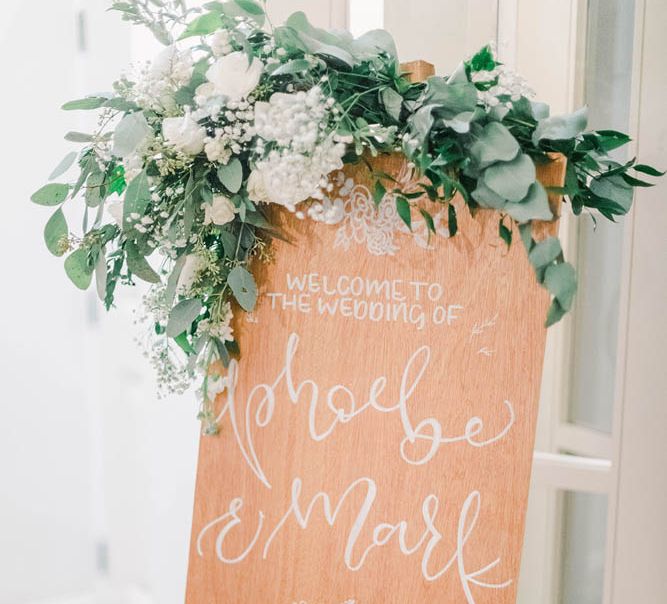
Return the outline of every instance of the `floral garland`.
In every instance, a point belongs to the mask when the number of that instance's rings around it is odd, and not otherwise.
[[[436,210],[446,210],[449,235],[458,232],[454,195],[461,195],[470,211],[491,207],[499,212],[499,236],[510,246],[515,222],[539,280],[553,295],[547,325],[557,322],[570,308],[576,287],[574,268],[565,262],[558,238],[534,242],[529,221],[553,219],[544,187],[536,179],[535,167],[555,151],[568,159],[565,187],[553,190],[568,199],[575,214],[594,211],[611,220],[629,211],[634,187],[651,185],[628,173],[663,174],[648,165],[615,162],[608,153],[630,141],[625,134],[608,130],[586,132],[586,109],[564,116],[550,117],[548,105],[534,101],[524,81],[498,64],[490,47],[485,47],[448,77],[431,77],[426,83],[411,83],[401,71],[392,37],[380,29],[360,37],[314,28],[303,13],[294,13],[282,27],[271,26],[263,5],[253,0],[210,2],[202,9],[189,9],[183,0],[113,0],[112,6],[126,20],[148,27],[166,47],[152,63],[114,83],[114,94],[93,96],[64,104],[64,110],[99,110],[99,129],[93,134],[69,132],[65,139],[86,145],[80,152],[71,152],[50,175],[54,181],[78,166],[78,176],[70,182],[51,182],[32,195],[34,203],[57,207],[44,229],[47,248],[57,256],[66,255],[65,272],[78,288],[87,289],[95,276],[99,296],[109,310],[118,283],[133,285],[137,278],[153,285],[144,300],[154,339],[149,350],[162,390],[184,392],[198,369],[203,377],[200,392],[206,431],[215,432],[211,404],[225,384],[207,371],[213,361],[227,362],[239,351],[231,325],[234,306],[252,312],[258,295],[250,264],[271,260],[271,239],[279,234],[265,214],[270,203],[330,224],[340,220],[337,210],[324,204],[330,173],[379,154],[401,152],[421,176],[420,190],[406,191],[387,174],[374,173],[374,198],[377,205],[390,194],[407,229],[412,227],[412,214],[419,212],[430,232],[436,231],[432,214],[415,202],[426,195]],[[83,235],[72,234],[60,205],[83,201]]]

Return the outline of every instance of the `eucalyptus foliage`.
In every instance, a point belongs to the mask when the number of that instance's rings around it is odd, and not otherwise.
[[[258,297],[252,268],[255,263],[270,260],[270,240],[280,236],[265,210],[272,204],[308,207],[329,172],[345,163],[367,162],[380,154],[402,152],[420,173],[420,192],[405,192],[389,175],[375,172],[374,196],[378,204],[391,197],[400,217],[410,229],[414,214],[422,217],[431,233],[436,229],[430,210],[416,204],[426,196],[435,210],[446,206],[450,236],[457,234],[458,222],[453,198],[460,194],[470,212],[486,207],[498,211],[498,234],[510,246],[514,233],[519,233],[539,281],[553,296],[547,324],[557,322],[571,307],[576,288],[575,274],[556,237],[537,242],[531,234],[531,221],[553,219],[544,187],[536,179],[536,167],[558,152],[568,160],[564,187],[552,191],[563,195],[576,215],[593,212],[611,220],[630,211],[634,187],[651,186],[643,177],[663,174],[633,159],[621,164],[609,154],[630,142],[625,134],[609,130],[586,132],[586,109],[564,116],[551,116],[547,105],[533,100],[525,83],[500,65],[487,46],[449,75],[413,84],[402,71],[391,35],[378,29],[355,39],[349,33],[312,27],[303,12],[294,14],[279,28],[269,22],[263,5],[254,0],[213,1],[200,8],[188,8],[183,0],[126,0],[111,4],[125,20],[148,27],[167,50],[141,73],[119,79],[111,92],[68,102],[62,109],[99,112],[99,129],[92,133],[69,132],[65,138],[84,147],[67,155],[52,173],[51,182],[37,191],[31,200],[52,210],[43,235],[48,248],[55,256],[65,256],[65,271],[76,287],[86,289],[94,282],[106,309],[113,306],[117,285],[146,281],[153,286],[146,301],[157,342],[151,352],[162,381],[180,392],[198,366],[202,371],[202,415],[213,432],[211,401],[224,386],[207,370],[215,360],[227,364],[238,351],[231,326],[232,305],[251,313]],[[83,212],[83,231],[77,236],[64,217],[63,204],[77,205]],[[297,110],[308,116],[292,134],[284,132]],[[290,181],[280,164],[306,166]],[[177,350],[187,361],[181,371],[174,356]]]

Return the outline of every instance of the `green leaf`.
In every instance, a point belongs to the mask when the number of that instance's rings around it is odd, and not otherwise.
[[[597,196],[604,199],[610,200],[622,208],[624,214],[630,210],[632,204],[634,192],[632,186],[625,182],[620,174],[608,177],[601,177],[593,179],[590,184],[590,190]]]
[[[436,104],[439,115],[446,118],[451,118],[463,112],[473,112],[476,108],[478,99],[477,90],[473,84],[467,82],[463,83],[451,83],[444,78],[438,76],[434,76],[428,79],[426,98],[427,104]]]
[[[108,99],[105,97],[94,96],[82,99],[71,101],[64,104],[61,108],[66,111],[77,110],[93,110],[104,106]]]
[[[150,190],[148,182],[148,177],[145,171],[143,171],[131,181],[126,189],[123,207],[123,230],[130,228],[127,219],[131,213],[143,215],[150,202]]]
[[[502,219],[499,222],[499,235],[506,244],[509,249],[512,242],[512,230],[505,225]]]
[[[544,187],[537,181],[532,184],[526,197],[520,203],[508,203],[504,206],[503,210],[518,222],[523,223],[533,220],[553,220],[553,215],[549,203],[547,194]]]
[[[536,172],[534,162],[525,154],[521,153],[513,161],[496,163],[486,169],[483,174],[483,180],[486,186],[504,199],[513,202],[518,202],[525,198],[528,193],[530,186],[536,181]]]
[[[545,139],[552,140],[563,140],[572,139],[579,135],[586,129],[588,118],[588,109],[585,107],[569,115],[550,117],[540,120],[532,136],[533,143],[537,146],[541,140]]]
[[[540,242],[536,243],[529,253],[529,259],[532,265],[537,269],[539,269],[548,265],[555,261],[562,253],[561,245],[559,239],[555,237],[550,237]]]
[[[170,313],[166,331],[167,336],[175,338],[181,334],[190,330],[193,322],[197,319],[202,309],[202,302],[198,299],[187,299],[182,301],[172,308]]]
[[[92,280],[93,269],[89,266],[88,259],[88,251],[84,249],[78,249],[67,257],[64,264],[66,273],[75,286],[82,290],[88,289]]]
[[[562,308],[557,299],[554,299],[549,309],[545,326],[548,328],[560,321],[567,312],[566,310]]]
[[[240,190],[243,180],[243,170],[241,162],[238,158],[234,157],[225,165],[221,165],[217,170],[217,174],[220,181],[230,193],[235,194]]]
[[[491,122],[484,127],[478,139],[470,148],[470,153],[479,165],[480,169],[483,169],[498,161],[511,161],[516,157],[520,150],[518,142],[505,126],[496,122]]]
[[[558,301],[563,310],[570,311],[577,288],[576,272],[573,266],[567,262],[563,262],[555,265],[548,266],[545,273],[544,281],[544,285]]]
[[[293,59],[281,65],[271,72],[269,76],[274,77],[304,72],[310,70],[310,63],[304,59]]]
[[[626,134],[612,130],[599,130],[593,133],[598,136],[598,144],[607,152],[620,147],[630,142],[631,138]]]
[[[131,241],[126,241],[125,248],[127,259],[127,266],[129,271],[141,279],[150,283],[160,283],[160,276],[155,272],[146,259],[141,253],[137,245]]]
[[[51,183],[44,186],[34,193],[31,197],[31,201],[39,205],[48,206],[53,206],[61,204],[67,197],[70,190],[70,186],[66,184]]]
[[[256,16],[264,16],[265,12],[261,5],[253,0],[233,0],[235,3],[237,5],[248,14]]]
[[[123,158],[130,156],[153,132],[152,128],[148,124],[143,112],[136,112],[124,116],[116,127],[112,137],[113,144],[112,151],[113,155]]]
[[[189,340],[185,331],[173,338],[176,343],[186,354],[190,355],[194,355],[198,352],[192,347]]]
[[[66,155],[64,159],[60,162],[50,175],[48,180],[53,180],[57,178],[66,172],[74,163],[77,157],[78,153],[73,151]]]
[[[92,142],[95,139],[92,135],[84,133],[72,131],[66,134],[64,139],[71,142],[82,143]]]
[[[396,207],[398,215],[407,226],[412,231],[411,208],[410,204],[406,198],[402,196],[396,196]]]
[[[450,237],[454,237],[458,231],[458,223],[456,209],[454,205],[450,203],[448,206],[448,229]]]
[[[62,256],[65,252],[61,249],[60,242],[68,236],[68,228],[66,220],[61,208],[58,208],[54,214],[51,217],[45,226],[44,233],[44,240],[49,251],[56,256]]]
[[[662,172],[651,166],[643,164],[638,164],[633,167],[636,171],[656,177],[660,177],[665,175],[665,172]]]
[[[357,62],[351,52],[351,47],[352,36],[346,33],[337,33],[318,28],[312,26],[303,12],[299,11],[291,15],[286,22],[286,27],[291,28],[301,46],[310,53],[333,58],[349,66],[353,66]]]
[[[105,173],[101,172],[95,172],[89,176],[86,182],[85,199],[87,207],[98,207],[105,195],[103,190],[105,179]]]
[[[216,12],[209,12],[198,17],[189,23],[182,35],[178,38],[181,40],[189,37],[198,36],[204,36],[223,28],[223,23],[220,14]]]
[[[429,232],[435,234],[436,230],[433,218],[429,212],[422,208],[420,208],[420,212],[424,220],[426,225]]]
[[[251,273],[241,266],[238,266],[231,270],[228,276],[227,282],[240,306],[249,313],[254,309],[258,295],[256,283]]]
[[[175,262],[167,280],[167,284],[164,296],[167,304],[171,305],[173,302],[181,273],[187,257],[185,254],[179,257]]]
[[[397,122],[400,120],[403,102],[403,97],[393,89],[388,87],[381,90],[381,99],[384,106],[390,116]]]
[[[373,199],[376,206],[377,206],[381,203],[384,198],[386,194],[386,188],[379,179],[374,184]]]

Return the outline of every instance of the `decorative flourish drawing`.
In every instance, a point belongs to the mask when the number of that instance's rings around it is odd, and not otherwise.
[[[312,206],[309,212],[310,217],[339,225],[333,247],[350,250],[353,244],[365,245],[370,254],[378,256],[394,255],[400,249],[396,236],[399,233],[410,235],[418,246],[427,249],[431,247],[427,225],[421,216],[412,219],[412,232],[403,222],[396,209],[396,195],[388,191],[377,205],[370,190],[366,185],[356,183],[341,171],[332,177],[335,194]],[[396,178],[398,186],[407,193],[418,191],[414,170],[404,165]],[[436,235],[445,238],[449,236],[445,212],[442,210],[432,214]]]
[[[471,331],[470,340],[474,337],[480,335],[485,331],[495,326],[498,316],[497,312],[493,317],[480,323],[475,323]]]

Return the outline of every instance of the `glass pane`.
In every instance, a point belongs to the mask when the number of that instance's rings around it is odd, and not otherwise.
[[[624,230],[621,224],[612,224],[601,217],[595,230],[593,220],[582,220],[578,237],[578,267],[580,284],[575,315],[575,336],[571,399],[569,407],[569,421],[610,434],[612,426],[617,338],[617,327]],[[634,0],[589,0],[584,83],[584,101],[590,108],[590,128],[603,127],[627,131],[630,111],[634,29]]]
[[[607,495],[568,492],[564,494],[563,506],[562,547],[562,578],[560,603],[565,604],[602,604],[604,577],[604,566],[606,550]]]
[[[531,488],[526,524],[526,529],[517,604],[601,604],[604,586],[604,567],[606,551],[607,509],[607,496],[559,490],[540,484]]]

